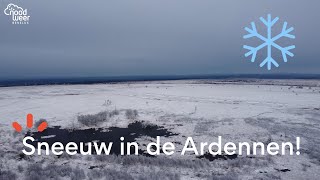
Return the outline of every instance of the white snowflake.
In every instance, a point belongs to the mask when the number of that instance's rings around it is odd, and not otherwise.
[[[242,37],[245,39],[255,37],[263,41],[264,43],[256,47],[253,47],[245,45],[242,47],[250,51],[245,54],[245,57],[252,55],[251,60],[251,62],[255,62],[256,56],[258,51],[265,47],[267,47],[267,56],[265,60],[261,62],[260,67],[262,67],[267,64],[267,69],[270,70],[273,64],[275,67],[279,67],[279,65],[276,60],[272,58],[272,47],[273,47],[281,51],[283,60],[285,62],[287,62],[287,54],[291,57],[295,56],[294,55],[290,50],[295,48],[295,46],[293,45],[285,47],[282,47],[275,42],[279,39],[283,37],[286,37],[294,40],[295,36],[291,34],[288,34],[294,30],[294,28],[292,27],[287,29],[287,22],[283,22],[282,32],[272,38],[272,28],[279,19],[280,18],[276,17],[272,21],[270,13],[268,16],[267,20],[262,17],[260,17],[260,21],[267,27],[267,38],[262,35],[258,33],[256,26],[254,22],[251,22],[251,29],[245,26],[245,30],[250,34],[248,34]]]

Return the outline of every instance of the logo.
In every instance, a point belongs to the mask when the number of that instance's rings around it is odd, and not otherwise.
[[[29,128],[29,129],[33,127],[33,121],[34,123],[33,116],[32,114],[27,114],[26,120],[27,122],[27,128]],[[46,122],[42,122],[37,128],[38,132],[42,132],[43,131],[47,128],[48,124]],[[22,126],[17,122],[13,122],[12,125],[14,129],[18,132],[21,132],[22,130]]]
[[[260,63],[260,67],[267,65],[267,70],[271,70],[272,66],[279,67],[277,60],[275,60],[272,56],[272,48],[273,48],[280,51],[282,55],[283,62],[287,62],[287,55],[291,57],[295,56],[294,55],[290,50],[294,49],[295,47],[296,46],[292,45],[285,47],[280,46],[276,41],[282,38],[296,39],[294,35],[290,34],[294,29],[295,28],[291,27],[287,29],[287,22],[284,22],[280,33],[274,36],[272,36],[272,29],[273,27],[279,19],[278,17],[277,17],[273,19],[271,18],[271,14],[268,14],[267,20],[260,16],[260,21],[266,26],[267,30],[267,35],[266,37],[258,33],[256,26],[254,22],[251,22],[251,29],[245,26],[245,30],[250,34],[248,34],[242,37],[245,39],[251,38],[253,37],[257,38],[263,42],[259,46],[253,47],[245,45],[242,47],[250,51],[245,54],[245,57],[251,56],[251,62],[255,62],[258,51],[259,51],[266,47],[267,49],[267,57]]]
[[[14,4],[10,3],[6,8],[4,11],[4,14],[12,17],[12,24],[29,24],[30,18],[28,15],[27,9],[24,9]]]

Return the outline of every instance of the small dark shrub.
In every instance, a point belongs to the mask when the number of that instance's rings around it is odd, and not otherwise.
[[[132,119],[132,120],[137,118],[138,114],[138,111],[136,110],[129,109],[127,110],[126,110],[125,114],[127,118],[128,119]]]
[[[84,125],[89,126],[93,126],[97,125],[102,122],[107,121],[109,117],[110,117],[108,112],[106,111],[102,111],[104,112],[100,112],[96,114],[80,115],[77,117],[78,122],[79,122]]]
[[[120,111],[116,109],[115,110],[109,111],[103,111],[96,114],[79,115],[77,118],[78,122],[84,125],[89,126],[94,126],[98,125],[103,122],[107,121],[112,117],[116,116],[120,114]]]
[[[116,109],[114,110],[109,113],[110,117],[116,116],[120,114],[119,110]]]

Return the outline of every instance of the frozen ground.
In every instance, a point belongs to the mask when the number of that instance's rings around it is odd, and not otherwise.
[[[319,179],[320,175],[320,81],[311,80],[189,80],[187,81],[163,81],[110,84],[84,85],[65,85],[14,87],[6,87],[0,88],[0,178],[9,179],[37,179],[36,174],[49,178],[58,176],[62,179],[78,179],[82,177],[96,179],[189,179]],[[278,142],[287,141],[295,142],[295,137],[301,136],[301,156],[239,156],[234,159],[218,159],[211,161],[204,159],[198,159],[193,155],[181,157],[177,154],[169,157],[160,156],[156,158],[150,158],[142,156],[117,157],[113,155],[108,157],[84,156],[43,156],[21,157],[21,140],[24,135],[13,133],[11,126],[12,121],[17,121],[25,127],[25,117],[27,113],[32,113],[36,119],[45,118],[51,126],[59,126],[70,129],[79,129],[88,128],[79,123],[77,119],[78,115],[92,114],[104,111],[111,111],[115,109],[119,110],[119,114],[98,125],[100,127],[126,127],[134,121],[143,121],[164,127],[177,135],[166,138],[163,140],[172,141],[181,146],[187,136],[192,136],[196,142],[206,141],[211,142],[217,140],[217,136],[221,136],[227,141],[239,142],[244,141]],[[134,120],[126,117],[124,112],[128,109],[134,109],[138,111],[138,117]],[[142,144],[152,140],[146,137],[139,139]]]

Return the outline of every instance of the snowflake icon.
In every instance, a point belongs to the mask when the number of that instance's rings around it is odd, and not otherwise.
[[[267,69],[271,71],[272,65],[279,68],[279,65],[277,61],[272,57],[272,47],[280,51],[284,62],[287,62],[287,55],[291,57],[295,56],[294,55],[290,50],[294,49],[296,47],[293,45],[285,47],[282,47],[275,42],[278,40],[284,37],[292,39],[296,39],[294,35],[290,34],[294,29],[293,27],[287,29],[287,22],[284,22],[282,27],[282,31],[278,34],[276,36],[272,37],[272,28],[280,18],[277,17],[273,19],[271,18],[271,14],[268,14],[267,20],[262,17],[260,17],[260,21],[267,27],[267,38],[262,35],[258,33],[256,26],[254,22],[251,22],[251,29],[247,27],[245,27],[245,29],[249,34],[243,36],[244,39],[255,37],[263,41],[264,42],[260,45],[256,47],[253,47],[245,45],[242,47],[250,51],[245,54],[245,57],[252,56],[251,58],[251,62],[255,62],[258,51],[266,47],[267,47],[267,55],[266,59],[261,62],[260,67],[264,67],[267,63]]]

